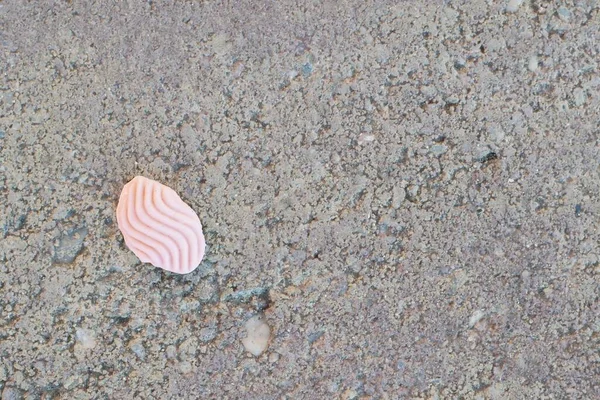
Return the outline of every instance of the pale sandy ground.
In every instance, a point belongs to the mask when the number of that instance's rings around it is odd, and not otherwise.
[[[0,392],[5,399],[600,399],[600,272],[598,218],[600,210],[600,4],[599,0],[527,1],[508,14],[505,1],[248,1],[11,1],[0,1]],[[180,277],[139,263],[123,242],[115,222],[115,207],[122,185],[138,173],[172,186],[200,215],[208,242],[206,259],[194,273]],[[244,350],[245,321],[262,311],[272,333],[268,350],[256,358]]]

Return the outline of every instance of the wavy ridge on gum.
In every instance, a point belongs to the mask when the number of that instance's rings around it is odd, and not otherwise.
[[[174,190],[156,181],[140,176],[135,176],[122,190],[117,208],[117,221],[128,248],[132,250],[140,260],[174,273],[185,274],[194,271],[202,260],[205,250],[205,241],[200,220],[196,214],[179,196]]]

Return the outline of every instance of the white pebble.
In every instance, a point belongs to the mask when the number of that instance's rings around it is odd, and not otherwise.
[[[96,344],[95,337],[94,333],[90,330],[81,328],[76,329],[75,337],[77,342],[82,348],[86,349],[90,349],[94,348]]]
[[[245,325],[247,333],[247,337],[242,340],[243,345],[247,351],[255,356],[259,356],[261,354],[267,349],[270,336],[270,328],[267,324],[262,315],[256,315],[248,320]]]
[[[523,2],[523,0],[509,0],[509,1],[506,7],[506,11],[510,13],[513,13],[517,11],[519,7]]]
[[[529,58],[528,67],[528,68],[531,72],[535,72],[538,68],[538,59],[536,55],[534,55]]]
[[[574,91],[574,97],[575,105],[579,107],[585,104],[587,97],[586,92],[581,88],[576,88]]]
[[[359,135],[358,142],[361,145],[367,143],[372,142],[375,140],[375,136],[371,134],[362,133]]]
[[[477,324],[485,315],[484,311],[480,310],[476,310],[472,315],[470,318],[469,323],[469,327],[471,328]]]
[[[145,347],[144,347],[143,343],[139,340],[133,340],[135,341],[131,342],[129,346],[132,351],[136,354],[139,359],[144,360],[146,355]]]

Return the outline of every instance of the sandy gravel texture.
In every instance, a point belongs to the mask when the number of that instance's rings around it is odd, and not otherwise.
[[[332,1],[5,1],[0,3],[0,399],[600,399],[600,233],[600,0]],[[195,272],[181,277],[141,263],[126,247],[116,225],[115,208],[122,186],[137,174],[171,185],[200,216],[207,242],[206,258]],[[270,325],[269,348],[257,358],[243,349],[246,321],[258,314]]]

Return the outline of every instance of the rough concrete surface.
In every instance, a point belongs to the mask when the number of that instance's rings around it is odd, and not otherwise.
[[[600,210],[600,2],[596,0],[263,1],[0,1],[0,394],[9,399],[600,399],[600,263],[598,217]],[[125,246],[115,221],[115,207],[122,186],[137,174],[171,185],[199,214],[207,237],[207,255],[197,271],[177,276],[139,262]],[[245,323],[256,314],[270,325],[269,348],[257,358],[244,349]]]

